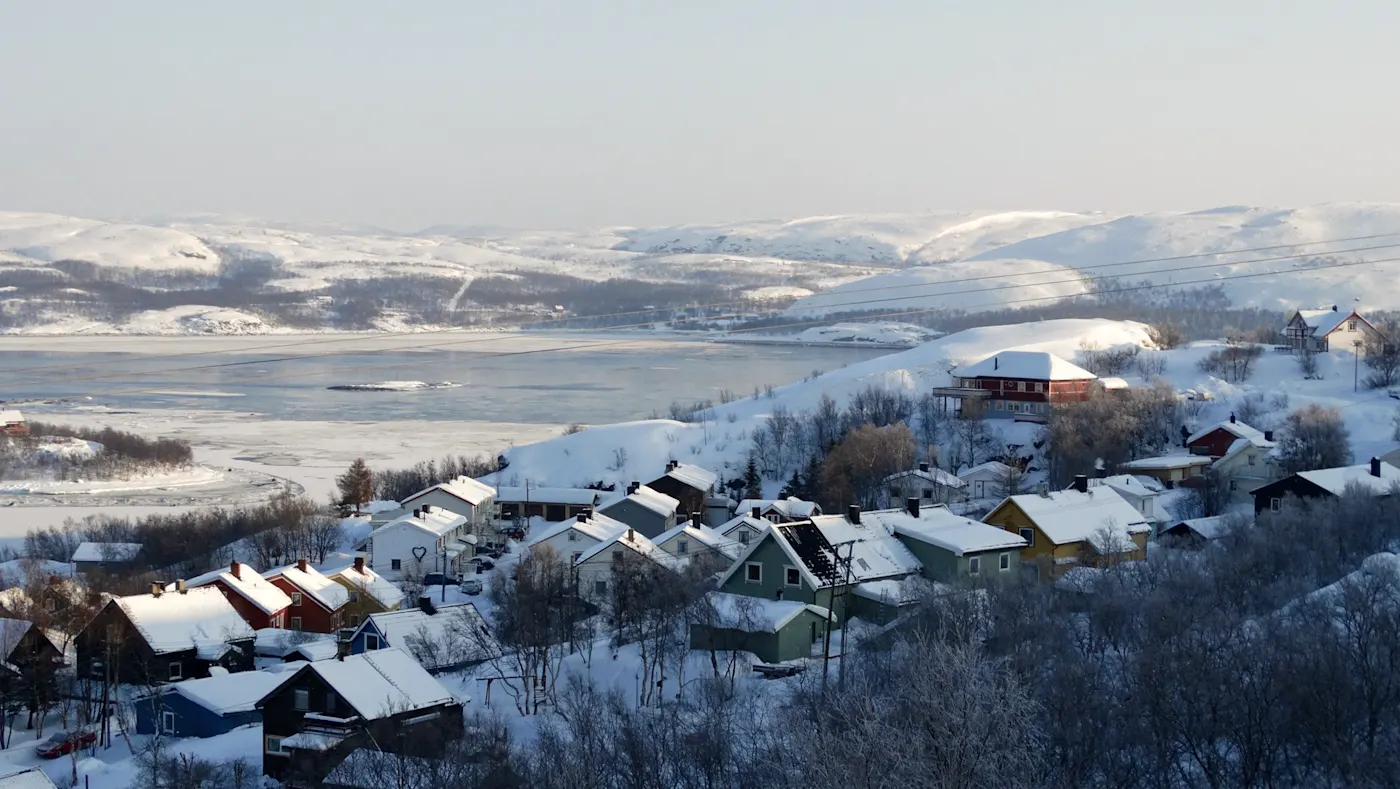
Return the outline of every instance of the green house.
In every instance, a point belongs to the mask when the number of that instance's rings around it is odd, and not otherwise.
[[[949,583],[965,580],[986,580],[1012,577],[1019,568],[1021,550],[1027,546],[1026,540],[1018,534],[953,513],[945,505],[923,506],[911,501],[906,509],[892,512],[884,517],[884,521],[898,538],[922,563],[924,577],[931,581]]]
[[[778,663],[810,657],[816,644],[826,635],[831,613],[824,608],[794,600],[773,600],[712,591],[707,597],[708,616],[705,621],[692,624],[690,630],[691,649],[750,652],[766,663]]]

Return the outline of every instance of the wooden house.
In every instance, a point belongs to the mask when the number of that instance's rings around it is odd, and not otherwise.
[[[304,665],[255,704],[263,719],[263,773],[289,787],[314,787],[354,749],[370,746],[385,752],[424,756],[439,755],[448,743],[463,736],[462,703],[403,649],[389,648]]]
[[[1336,304],[1329,308],[1297,310],[1281,332],[1288,346],[1296,351],[1325,352],[1336,350],[1355,351],[1370,340],[1381,336],[1372,324],[1354,310],[1341,311]]]
[[[1153,529],[1144,516],[1109,487],[1089,487],[1087,477],[1079,476],[1070,490],[1016,495],[1007,498],[983,518],[984,522],[1020,535],[1028,545],[1020,552],[1024,560],[1035,564],[1042,578],[1057,578],[1070,568],[1078,566],[1102,567],[1118,562],[1145,559],[1147,538]]]
[[[726,537],[718,531],[700,523],[698,519],[692,519],[658,536],[653,542],[663,551],[685,561],[702,563],[707,566],[721,565],[716,569],[725,569],[737,556],[741,547],[739,543]]]
[[[266,579],[287,594],[291,601],[286,611],[286,626],[291,630],[321,633],[333,633],[342,627],[348,626],[345,616],[345,610],[350,601],[350,590],[344,585],[328,577],[309,564],[304,558],[293,564],[271,570],[266,573]]]
[[[969,500],[995,499],[999,500],[1020,491],[1007,490],[1008,486],[1018,478],[1018,472],[1005,462],[993,460],[963,470],[957,477],[965,483],[964,492]]]
[[[1373,457],[1368,464],[1297,472],[1251,491],[1255,513],[1279,512],[1286,508],[1289,498],[1306,499],[1318,499],[1342,496],[1350,489],[1376,496],[1389,496],[1393,487],[1400,484],[1400,468]]]
[[[379,575],[396,581],[411,578],[421,579],[426,574],[436,572],[456,577],[473,554],[480,541],[467,517],[437,505],[426,503],[372,530],[367,540],[371,569]]]
[[[1226,532],[1232,521],[1231,516],[1212,516],[1177,521],[1160,532],[1159,539],[1164,545],[1192,550],[1199,550]]]
[[[628,487],[627,495],[600,508],[599,513],[626,524],[648,538],[660,535],[676,525],[681,504],[678,499],[645,486],[634,483]]]
[[[77,636],[77,667],[81,675],[126,683],[151,685],[207,676],[214,665],[233,672],[252,669],[254,632],[217,588],[184,589],[180,581],[175,592],[166,592],[156,583],[149,594],[112,598]]]
[[[832,615],[828,609],[798,600],[777,600],[720,592],[710,592],[704,602],[700,621],[692,623],[689,633],[690,647],[698,650],[750,652],[766,663],[772,664],[811,657],[815,645],[826,635]]]
[[[65,649],[68,641],[65,635],[46,630],[26,620],[0,617],[0,660],[24,670],[29,667],[45,670],[55,670],[66,665]]]
[[[21,412],[17,410],[0,410],[0,435],[15,438],[29,436],[29,428],[25,419]]]
[[[673,572],[680,572],[684,567],[684,563],[661,549],[653,542],[635,529],[629,528],[595,545],[580,555],[573,563],[573,571],[579,594],[595,602],[604,602],[612,592],[615,579],[615,571],[634,561],[649,562]]]
[[[956,475],[935,467],[926,462],[921,462],[916,469],[902,471],[891,475],[884,480],[889,502],[892,506],[897,506],[911,498],[918,498],[922,504],[931,505],[963,501],[967,499],[967,483]]]
[[[613,519],[601,513],[585,513],[578,514],[575,518],[557,525],[535,536],[527,548],[533,552],[546,547],[572,564],[577,561],[584,553],[600,543],[611,539],[628,528],[627,524]]]
[[[1129,474],[1151,477],[1161,482],[1166,488],[1171,489],[1182,483],[1187,483],[1196,478],[1203,476],[1212,463],[1211,458],[1197,455],[1167,455],[1154,457],[1136,459],[1119,465],[1118,470]]]
[[[673,461],[668,462],[665,473],[660,477],[647,483],[645,487],[676,500],[681,513],[706,512],[708,500],[717,480],[717,476],[713,472],[698,466]]]
[[[399,508],[375,514],[371,520],[371,525],[378,526],[427,507],[438,509],[462,516],[464,523],[460,530],[461,534],[475,536],[477,541],[467,541],[473,545],[484,543],[493,529],[499,517],[495,488],[467,477],[458,477],[451,480],[431,486],[404,499]],[[376,572],[385,573],[376,565]]]
[[[921,563],[923,578],[939,582],[1009,578],[1021,570],[1021,551],[1027,547],[1027,540],[1019,535],[988,524],[952,513],[945,505],[924,506],[918,499],[910,498],[903,515],[890,514],[884,517],[895,535]]]
[[[737,514],[746,514],[758,519],[763,519],[773,523],[792,522],[806,519],[823,514],[820,505],[794,497],[790,497],[783,499],[768,500],[764,499],[745,499],[739,502],[734,511]]]
[[[81,542],[70,559],[76,572],[83,574],[100,571],[109,573],[116,572],[128,572],[139,568],[144,550],[144,545],[136,543]]]
[[[291,604],[291,599],[284,591],[264,578],[252,568],[237,561],[232,561],[228,569],[220,569],[186,580],[185,586],[191,589],[209,586],[218,589],[253,630],[287,627],[286,613]],[[166,592],[176,590],[171,585]]]
[[[1186,447],[1191,454],[1205,456],[1215,459],[1222,457],[1234,446],[1235,442],[1242,439],[1246,440],[1273,443],[1272,431],[1262,431],[1239,421],[1232,412],[1228,420],[1207,426],[1189,435],[1186,441]]]
[[[1054,405],[1088,400],[1095,388],[1097,375],[1049,352],[1007,350],[998,352],[976,363],[959,367],[953,371],[954,386],[934,388],[933,394],[943,402],[946,411],[950,401],[957,416],[969,416],[974,408],[979,415],[989,418],[1003,418],[1043,423]]]
[[[133,703],[136,716],[136,730],[138,734],[178,737],[206,738],[228,733],[237,728],[261,724],[262,717],[256,706],[257,702],[290,677],[303,665],[298,662],[279,665],[272,669],[224,674],[186,681],[158,688]]]
[[[474,604],[470,602],[438,605],[433,602],[430,595],[423,595],[417,607],[372,615],[359,626],[350,638],[349,649],[351,655],[396,647],[410,654],[430,673],[463,669],[500,657],[504,653]]]
[[[745,513],[741,511],[739,515],[715,528],[724,538],[743,547],[758,539],[767,533],[769,525],[774,522],[761,515],[761,510]]]
[[[400,587],[374,572],[367,564],[363,556],[356,556],[350,564],[337,569],[324,571],[325,576],[347,588],[348,600],[342,611],[343,626],[350,628],[359,626],[368,616],[379,613],[398,610],[403,606],[404,594]]]

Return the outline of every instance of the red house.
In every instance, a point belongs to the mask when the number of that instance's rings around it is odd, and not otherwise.
[[[326,633],[333,633],[346,625],[344,614],[350,599],[349,589],[308,564],[304,558],[294,564],[268,571],[265,579],[290,597],[290,603],[286,611],[286,627],[292,630]]]
[[[233,561],[228,569],[220,569],[185,581],[186,588],[210,586],[218,588],[234,609],[254,630],[287,627],[287,613],[292,601],[286,592],[246,565]]]
[[[29,434],[28,424],[19,410],[0,410],[0,435],[12,437],[23,437]]]
[[[1212,457],[1217,459],[1224,456],[1238,439],[1247,439],[1251,441],[1273,441],[1272,431],[1261,431],[1237,420],[1233,413],[1228,421],[1206,427],[1189,436],[1186,441],[1186,446],[1192,454]]]
[[[1009,418],[1025,421],[1044,422],[1053,404],[1086,401],[1096,384],[1097,375],[1049,352],[1015,351],[1002,351],[974,364],[960,367],[953,372],[957,386],[935,390],[935,394],[978,402],[982,416],[990,418]]]

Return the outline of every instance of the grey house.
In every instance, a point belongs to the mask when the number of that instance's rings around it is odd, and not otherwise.
[[[634,482],[629,488],[627,496],[599,509],[600,513],[625,524],[649,539],[659,536],[675,527],[680,503],[677,499]]]

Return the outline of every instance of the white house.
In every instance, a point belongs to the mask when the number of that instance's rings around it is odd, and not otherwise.
[[[796,521],[823,514],[818,504],[793,497],[771,500],[757,499],[743,499],[735,509],[735,514],[745,514],[777,523]]]
[[[611,591],[614,578],[614,568],[623,562],[629,556],[637,556],[673,571],[679,571],[685,566],[685,562],[660,549],[656,544],[636,530],[628,528],[584,552],[573,564],[580,593],[596,600],[605,598]]]
[[[653,542],[664,551],[680,559],[688,559],[696,557],[709,557],[726,565],[739,555],[740,543],[730,539],[714,528],[688,521],[673,528],[655,538]]]
[[[1272,454],[1277,445],[1275,441],[1258,436],[1238,439],[1232,443],[1226,453],[1212,464],[1211,470],[1227,483],[1232,499],[1238,501],[1252,501],[1250,491],[1286,476],[1279,464]]]
[[[715,528],[724,538],[741,546],[746,546],[751,542],[758,540],[766,533],[770,524],[769,520],[756,516],[750,512],[741,512],[740,515]]]
[[[570,520],[560,523],[536,536],[529,545],[529,550],[534,551],[546,545],[559,556],[573,562],[600,543],[611,539],[629,528],[626,524],[602,514],[584,512]]]
[[[1161,524],[1171,519],[1171,514],[1161,505],[1159,500],[1166,492],[1165,486],[1158,480],[1150,476],[1123,474],[1099,478],[1091,478],[1087,480],[1087,488],[1104,487],[1112,489],[1144,517],[1151,524]],[[1074,490],[1074,484],[1065,489]]]
[[[912,498],[918,498],[922,504],[946,503],[966,500],[968,483],[957,476],[932,466],[926,462],[921,462],[917,468],[892,474],[884,480],[888,492],[891,505],[897,506]]]
[[[469,527],[468,532],[482,538],[497,518],[496,489],[467,477],[458,477],[452,480],[434,485],[404,499],[398,509],[376,514],[371,522],[376,525],[392,521],[428,504],[434,509],[440,508],[461,515]]]
[[[967,498],[972,500],[991,499],[1001,499],[1018,491],[1006,491],[1007,484],[1015,475],[1014,470],[1006,464],[999,461],[991,461],[966,469],[957,477],[965,483],[964,492]]]
[[[472,556],[472,547],[479,540],[472,530],[472,525],[465,516],[433,505],[424,504],[372,531],[366,543],[372,570],[380,576],[396,581],[409,577],[420,577],[431,572],[441,572],[455,575],[463,558]]]
[[[1354,310],[1343,311],[1334,305],[1329,308],[1298,310],[1281,332],[1292,349],[1322,352],[1333,350],[1355,350],[1356,346],[1381,335],[1374,327]]]

